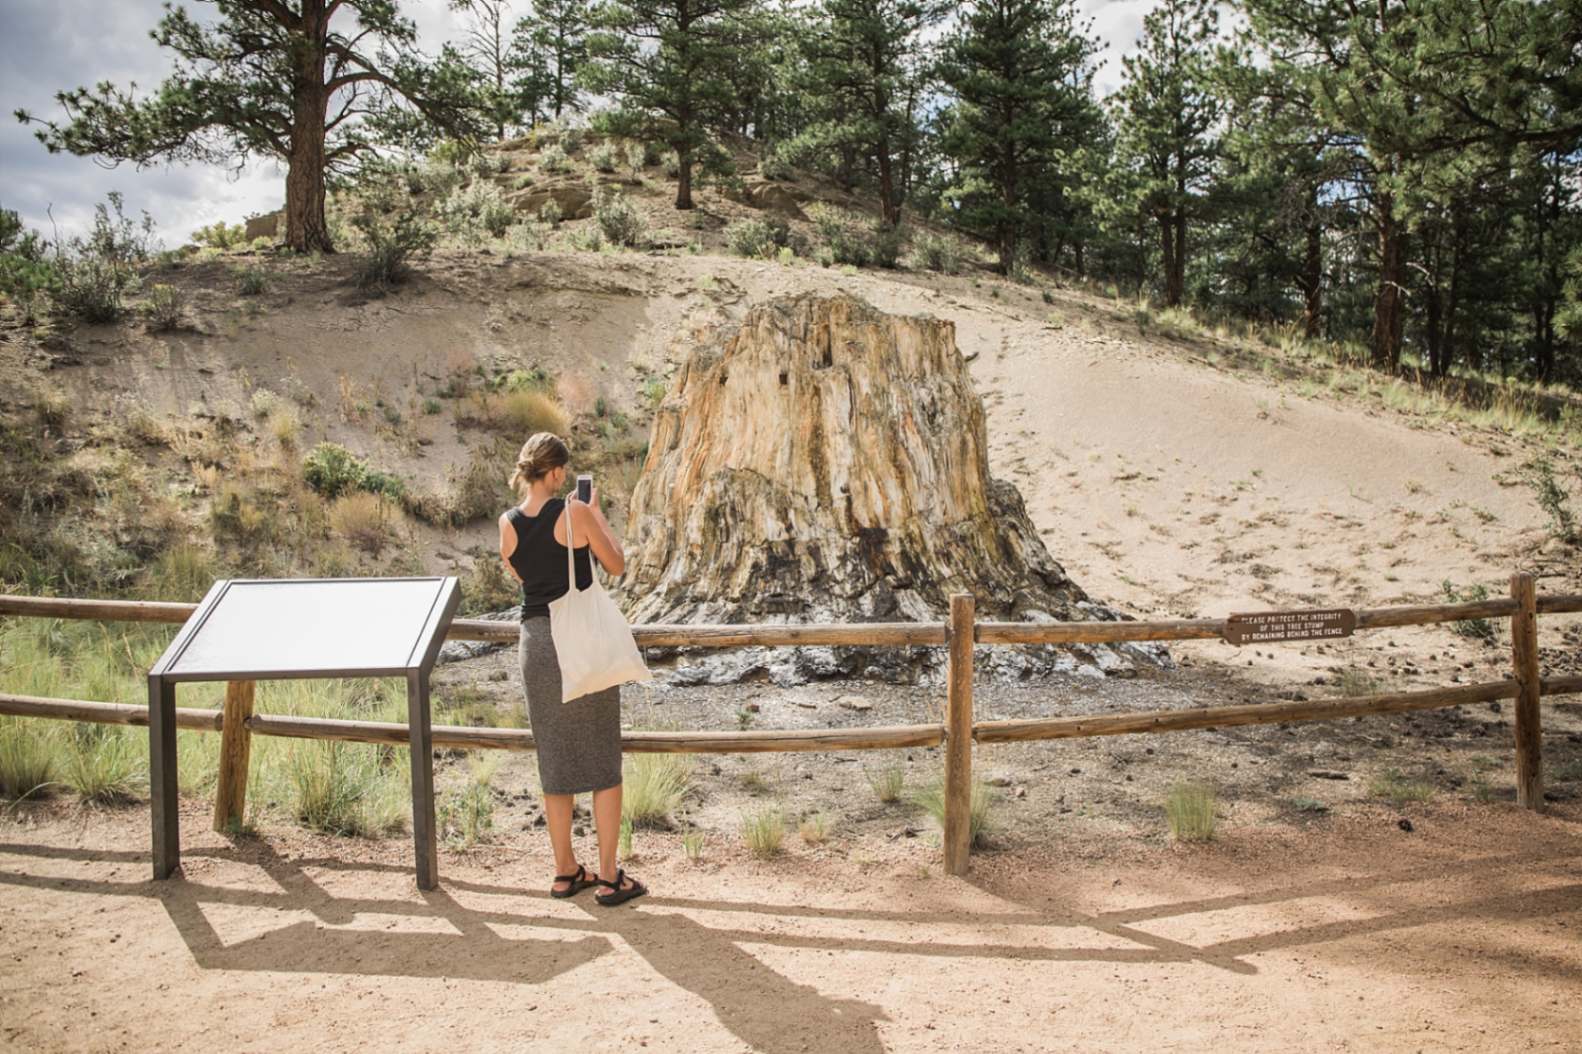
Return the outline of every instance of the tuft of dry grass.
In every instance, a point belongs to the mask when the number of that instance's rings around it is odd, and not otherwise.
[[[354,547],[377,557],[393,541],[396,531],[405,516],[398,505],[383,495],[362,491],[347,494],[334,500],[329,509],[329,521],[332,529]]]

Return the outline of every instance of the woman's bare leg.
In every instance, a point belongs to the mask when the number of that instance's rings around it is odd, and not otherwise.
[[[618,783],[613,786],[593,791],[593,808],[599,848],[599,877],[613,882],[618,868],[617,857],[620,833],[622,798],[622,784]],[[629,875],[621,888],[631,888],[632,883]]]
[[[547,794],[543,795],[546,824],[552,845],[555,862],[555,875],[575,874],[577,863],[573,847],[571,830],[575,796],[570,794]],[[570,882],[559,881],[552,885],[556,891],[564,891],[570,887]]]

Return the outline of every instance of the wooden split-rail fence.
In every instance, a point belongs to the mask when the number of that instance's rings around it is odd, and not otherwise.
[[[1540,705],[1541,696],[1582,692],[1582,675],[1540,677],[1537,615],[1582,612],[1582,595],[1537,595],[1534,575],[1512,574],[1509,597],[1460,603],[1344,611],[1348,632],[1479,619],[1511,619],[1512,676],[1506,680],[1398,693],[1158,711],[977,721],[973,717],[973,646],[1002,644],[1101,644],[1131,641],[1235,640],[1233,618],[1020,623],[976,621],[971,594],[952,595],[947,621],[924,623],[885,623],[634,626],[639,646],[731,647],[749,645],[943,646],[949,650],[944,722],[820,730],[695,731],[629,731],[622,734],[623,751],[711,753],[855,750],[944,746],[944,859],[947,872],[960,875],[967,869],[970,841],[973,744],[1154,733],[1395,713],[1513,699],[1517,802],[1535,811],[1544,807]],[[213,822],[219,831],[240,822],[245,800],[251,734],[406,745],[410,734],[405,724],[271,715],[253,712],[253,682],[228,683],[223,710],[177,709],[178,728],[221,733],[221,761]],[[0,595],[0,615],[123,621],[185,622],[194,604]],[[0,714],[132,725],[149,724],[147,705],[34,697],[0,692]],[[433,726],[432,743],[435,748],[533,750],[531,729]],[[514,622],[456,619],[448,629],[449,640],[515,642],[519,629]]]

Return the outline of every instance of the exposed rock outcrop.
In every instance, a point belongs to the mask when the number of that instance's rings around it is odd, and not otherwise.
[[[736,328],[693,352],[657,413],[649,451],[628,518],[623,606],[633,622],[911,621],[944,619],[951,592],[972,592],[981,620],[1117,619],[1124,616],[1090,600],[1046,551],[1014,486],[989,477],[984,411],[956,345],[952,321],[888,315],[851,296],[804,295],[755,305]],[[817,676],[874,675],[906,680],[938,676],[944,649],[804,647],[689,653],[677,677],[718,682],[759,675],[787,684]],[[1131,668],[1133,661],[1169,662],[1161,647],[1124,645],[1112,648],[984,648],[978,654],[983,664],[1009,677],[1058,670]]]

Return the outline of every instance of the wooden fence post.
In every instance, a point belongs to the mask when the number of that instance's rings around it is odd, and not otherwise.
[[[250,755],[250,732],[246,722],[252,716],[254,707],[254,681],[229,681],[226,685],[222,724],[218,778],[213,824],[214,830],[221,833],[240,827],[244,818]]]
[[[1510,592],[1518,607],[1511,619],[1514,676],[1520,688],[1515,704],[1514,731],[1516,758],[1517,801],[1520,806],[1542,811],[1544,800],[1541,743],[1540,695],[1541,688],[1536,629],[1536,587],[1534,575],[1517,572],[1511,576]]]
[[[950,613],[948,629],[948,670],[944,805],[944,847],[945,869],[948,874],[961,875],[967,870],[971,838],[973,691],[974,600],[972,594],[953,594],[950,599]]]

